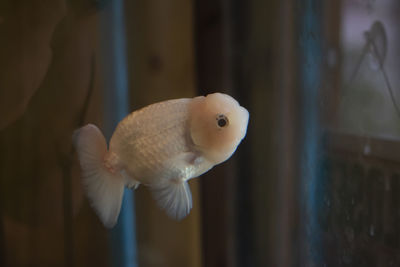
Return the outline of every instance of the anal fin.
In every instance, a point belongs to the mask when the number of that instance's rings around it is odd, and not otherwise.
[[[125,186],[130,189],[135,190],[139,187],[140,183],[140,182],[134,179],[129,175],[127,173],[124,169],[123,171],[122,169],[121,174],[123,177]]]
[[[190,189],[188,183],[182,179],[166,179],[150,186],[154,197],[161,208],[165,210],[168,215],[172,218],[178,220],[182,219],[188,215],[192,207],[192,198]]]

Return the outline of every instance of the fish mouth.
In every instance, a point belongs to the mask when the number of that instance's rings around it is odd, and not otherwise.
[[[242,116],[244,119],[246,127],[247,127],[249,119],[249,113],[247,109],[241,106],[240,107],[240,111],[242,115]]]
[[[239,110],[241,119],[241,124],[240,128],[241,136],[240,140],[244,138],[247,132],[248,125],[249,119],[249,113],[247,109],[241,106],[239,106]]]

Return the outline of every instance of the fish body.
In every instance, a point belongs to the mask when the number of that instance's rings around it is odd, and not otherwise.
[[[110,227],[114,226],[117,220],[121,205],[124,186],[135,189],[141,184],[149,188],[157,202],[167,213],[171,217],[179,220],[185,217],[190,211],[192,207],[192,200],[190,190],[186,181],[199,176],[230,157],[246,133],[249,115],[246,109],[240,106],[236,100],[226,94],[216,93],[205,96],[170,100],[150,105],[130,114],[119,123],[112,136],[108,148],[104,137],[100,131],[95,125],[89,124],[77,130],[74,134],[74,141],[82,170],[83,181],[89,200],[105,226]]]
[[[160,179],[173,179],[179,176],[185,179],[189,179],[194,177],[203,173],[200,169],[206,164],[186,164],[201,157],[191,140],[187,130],[188,126],[189,108],[192,99],[178,99],[163,102],[151,105],[128,116],[118,125],[111,139],[109,151],[118,155],[118,167],[123,169],[129,174],[130,178],[143,184],[150,185]],[[181,173],[184,169],[185,175]],[[182,170],[183,164],[186,165]]]

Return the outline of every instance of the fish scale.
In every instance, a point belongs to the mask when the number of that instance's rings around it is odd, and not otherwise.
[[[113,147],[111,149],[120,155],[126,155],[120,157],[129,159],[129,161],[123,161],[123,165],[129,170],[128,172],[136,179],[140,179],[147,183],[151,182],[154,176],[158,176],[162,170],[163,162],[177,155],[182,149],[186,150],[186,145],[187,141],[182,137],[186,135],[184,127],[187,116],[187,107],[188,101],[184,100],[180,101],[173,101],[160,105],[152,105],[147,108],[138,111],[131,116],[121,122],[113,136],[112,143]],[[120,147],[116,146],[115,140],[119,140],[119,144],[127,144]],[[171,116],[165,117],[167,111]],[[151,123],[143,124],[144,120]]]

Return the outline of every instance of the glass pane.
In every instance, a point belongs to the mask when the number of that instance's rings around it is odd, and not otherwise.
[[[341,49],[343,53],[342,74],[342,89],[340,103],[340,112],[339,116],[340,126],[343,130],[358,134],[399,137],[400,133],[400,118],[399,99],[400,77],[398,73],[400,65],[398,58],[400,57],[399,44],[399,2],[391,0],[383,1],[343,1],[341,16]]]

